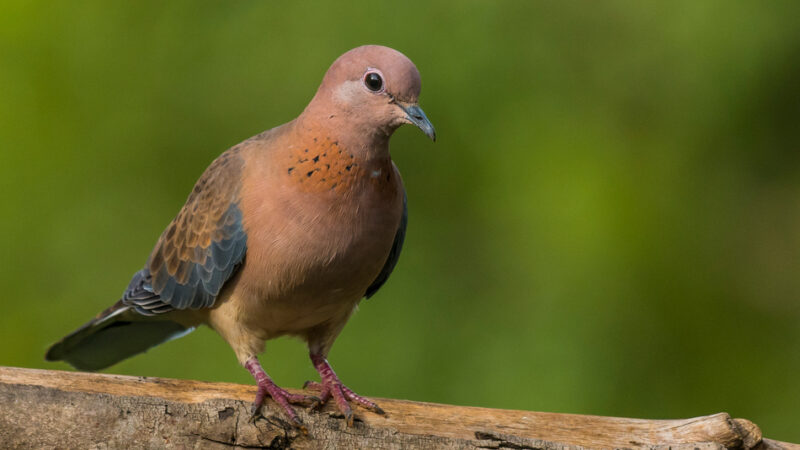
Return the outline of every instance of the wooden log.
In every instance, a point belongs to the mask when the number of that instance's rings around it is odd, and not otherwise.
[[[350,429],[331,404],[316,413],[296,408],[308,430],[307,435],[291,426],[272,401],[268,399],[261,416],[253,422],[250,417],[250,406],[256,387],[235,384],[0,367],[0,446],[15,448],[262,448],[330,449],[339,448],[406,449],[412,448],[479,449],[679,448],[704,449],[720,448],[800,449],[798,445],[763,439],[757,426],[745,419],[733,419],[726,413],[681,420],[649,420],[466,407],[388,399],[375,399],[388,412],[385,417],[358,409],[356,423]]]

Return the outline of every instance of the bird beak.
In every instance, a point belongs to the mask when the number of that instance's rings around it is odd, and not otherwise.
[[[436,138],[435,130],[433,126],[426,116],[423,110],[416,104],[405,105],[397,103],[406,114],[406,117],[410,123],[415,125],[419,128],[431,139],[435,142]]]

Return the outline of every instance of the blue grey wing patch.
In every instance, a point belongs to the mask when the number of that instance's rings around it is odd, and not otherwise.
[[[394,241],[388,257],[386,263],[377,277],[367,289],[364,295],[368,299],[377,292],[386,282],[391,274],[397,263],[402,249],[405,237],[408,219],[407,200],[406,194],[404,192],[403,205],[403,211],[399,227],[396,233]]]
[[[246,235],[241,225],[241,214],[237,206],[233,205],[231,213],[237,218],[224,233],[230,236],[220,241],[214,241],[207,248],[198,250],[196,254],[204,256],[200,261],[178,261],[174,267],[178,270],[171,272],[166,261],[155,264],[151,261],[147,266],[135,274],[122,298],[123,303],[134,307],[137,312],[144,315],[156,315],[178,309],[199,309],[213,306],[217,296],[224,285],[234,274],[243,261],[246,253]],[[160,257],[161,252],[156,251],[153,256]],[[156,272],[151,272],[150,268],[156,266]]]

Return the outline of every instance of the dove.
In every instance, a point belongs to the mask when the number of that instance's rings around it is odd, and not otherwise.
[[[258,387],[252,410],[257,413],[267,396],[274,400],[297,427],[303,425],[292,404],[320,407],[332,398],[350,426],[353,422],[352,403],[381,414],[381,407],[344,386],[326,359],[333,344],[362,299],[371,297],[384,285],[398,262],[407,228],[407,199],[401,176],[390,155],[389,142],[394,131],[403,124],[413,124],[435,142],[435,130],[418,103],[422,80],[416,66],[405,55],[388,47],[369,45],[349,50],[332,63],[311,101],[297,118],[248,139],[220,154],[199,178],[182,208],[158,239],[143,268],[134,274],[119,301],[55,344],[45,354],[48,361],[65,361],[80,370],[99,370],[205,325],[212,328],[231,346],[240,364],[252,374]],[[257,360],[267,341],[282,336],[295,336],[307,343],[310,358],[321,379],[319,383],[307,383],[306,388],[319,390],[318,397],[290,393],[276,385]]]

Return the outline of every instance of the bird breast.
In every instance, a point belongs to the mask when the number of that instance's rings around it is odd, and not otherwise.
[[[247,256],[237,284],[237,295],[256,305],[260,321],[267,327],[284,327],[282,334],[309,328],[355,306],[385,264],[401,219],[403,190],[399,174],[389,158],[382,161],[366,161],[342,148],[336,140],[317,138],[306,145],[292,148],[279,158],[271,157],[271,166],[253,167],[246,170],[241,202],[247,235]]]

